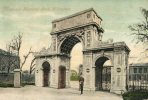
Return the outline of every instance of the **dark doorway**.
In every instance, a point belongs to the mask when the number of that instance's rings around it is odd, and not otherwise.
[[[47,61],[42,64],[43,70],[43,86],[45,87],[49,86],[49,77],[50,69],[50,65]]]
[[[105,66],[104,63],[108,60],[110,60],[106,57],[101,57],[98,59],[97,60],[95,64],[96,65],[95,74],[95,84],[96,90],[109,91],[110,91],[110,86],[111,88],[110,84],[111,86],[111,66]]]
[[[59,89],[67,87],[66,86],[66,68],[64,66],[60,66],[59,71]]]

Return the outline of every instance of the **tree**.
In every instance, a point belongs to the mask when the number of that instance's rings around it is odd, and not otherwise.
[[[23,62],[20,58],[20,51],[22,44],[22,40],[23,34],[19,33],[16,37],[15,35],[14,37],[9,43],[7,46],[8,50],[8,52],[12,53],[13,52],[14,53],[15,52],[18,57],[18,61],[19,63],[18,68],[20,68],[22,70],[23,67],[26,62],[27,58],[28,58],[32,51],[31,48],[29,50],[27,54],[22,57],[24,58]]]
[[[30,72],[29,70],[30,76],[33,71],[34,71],[36,63],[35,65],[35,62],[36,58],[34,58],[32,59],[29,69],[30,67]]]
[[[148,41],[148,10],[144,8],[141,8],[141,12],[143,17],[143,20],[140,22],[136,24],[130,25],[129,28],[132,32],[132,35],[134,35],[137,41],[137,43],[140,42],[147,43]]]
[[[35,74],[29,74],[31,73],[27,70],[23,70],[25,71],[22,71],[22,81],[23,85],[29,85],[34,84],[35,78]]]
[[[77,81],[78,79],[78,74],[76,70],[71,70],[71,74],[70,79],[72,81]]]

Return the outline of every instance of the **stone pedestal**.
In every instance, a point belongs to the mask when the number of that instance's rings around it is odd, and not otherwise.
[[[21,70],[19,69],[15,69],[14,72],[14,87],[19,88],[21,87]]]

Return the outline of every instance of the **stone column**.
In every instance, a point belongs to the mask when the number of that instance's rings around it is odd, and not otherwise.
[[[19,69],[15,69],[14,72],[14,87],[19,88],[21,87],[21,70]]]
[[[127,74],[127,66],[128,66],[127,62],[128,56],[126,56],[129,52],[129,50],[125,48],[127,47],[123,46],[125,45],[120,43],[120,45],[118,45],[118,47],[114,47],[114,67],[113,71],[114,70],[112,75],[113,75],[114,80],[111,85],[113,85],[112,89],[111,87],[111,92],[113,92],[117,94],[122,94],[120,93],[128,91],[126,89],[127,85],[126,87],[127,83],[126,84],[127,80],[126,78]],[[115,44],[117,45],[117,43]]]
[[[83,67],[84,65],[83,70],[83,76],[85,81],[84,82],[84,90],[92,90],[92,83],[91,83],[93,79],[92,78],[93,74],[92,76],[93,72],[92,74],[92,54],[88,52],[82,52],[86,54],[83,54]]]
[[[70,88],[70,73],[69,69],[66,69],[66,88]]]
[[[91,90],[95,91],[95,66],[91,68]]]

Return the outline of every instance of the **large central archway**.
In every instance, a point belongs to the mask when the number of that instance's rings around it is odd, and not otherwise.
[[[71,87],[75,86],[72,84],[74,84],[73,79],[75,79],[71,77],[73,71],[75,71],[77,74],[78,76],[78,68],[80,64],[79,65],[75,64],[77,63],[76,61],[79,61],[77,60],[81,58],[79,58],[75,59],[75,61],[74,60],[73,58],[75,57],[79,57],[76,55],[74,55],[72,51],[74,50],[76,46],[82,46],[82,42],[81,42],[82,40],[78,37],[77,36],[78,35],[73,36],[65,37],[59,46],[59,50],[61,54],[65,54],[70,57],[66,57],[61,59],[62,61],[63,63],[64,61],[63,65],[61,62],[61,64],[59,68],[59,73],[60,77],[59,75],[59,80],[58,84],[60,84],[59,87],[60,88],[65,88],[66,84],[66,79],[69,80],[69,81],[71,85]],[[79,52],[82,52],[80,53],[77,54],[82,54],[82,53],[83,52],[79,50],[76,52],[80,51]],[[64,66],[65,69],[63,69],[63,67],[62,68],[61,70],[61,66],[63,66]],[[69,70],[69,73],[66,73],[66,68],[68,72]],[[78,77],[77,75],[75,78]],[[78,85],[77,88],[79,88]],[[83,63],[82,61],[81,64]],[[80,45],[77,45],[78,44]],[[73,64],[75,65],[72,65]]]
[[[98,58],[95,63],[95,67],[96,65],[95,70],[95,84],[96,90],[109,91],[110,91],[111,87],[111,67],[113,66],[109,65],[105,65],[104,66],[105,62],[110,61],[109,58],[103,56],[103,57]]]
[[[76,36],[72,36],[70,37],[66,37],[65,40],[64,39],[62,43],[61,41],[61,45],[59,47],[61,53],[70,54],[72,49],[77,43],[81,42],[81,40]]]

